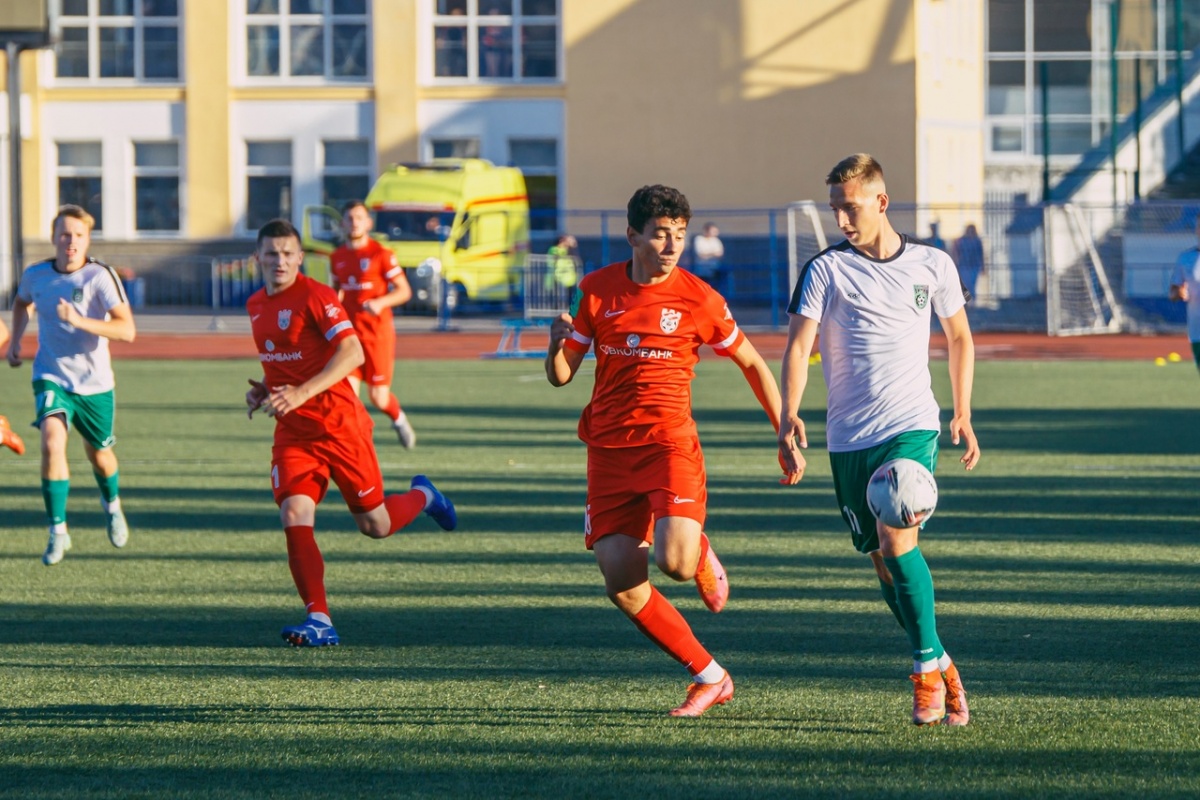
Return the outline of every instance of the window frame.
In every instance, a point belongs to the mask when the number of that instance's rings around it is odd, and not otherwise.
[[[241,226],[244,233],[256,234],[260,226],[251,224],[251,181],[256,178],[277,178],[286,177],[289,182],[289,199],[290,207],[285,214],[277,214],[291,220],[296,212],[296,179],[295,142],[291,139],[266,138],[262,139],[245,139],[242,144],[244,149],[242,162],[244,166],[245,194]],[[288,144],[289,160],[286,166],[251,165],[250,160],[251,146],[259,144]]]
[[[102,238],[104,231],[103,225],[104,217],[104,145],[102,139],[55,139],[53,143],[55,155],[54,181],[55,207],[61,207],[64,203],[61,190],[61,181],[65,178],[79,178],[96,179],[100,182],[98,195],[101,199],[101,206],[99,211],[87,204],[82,206],[97,221],[92,233]],[[100,164],[94,167],[71,165],[64,166],[61,161],[60,150],[61,145],[94,145],[99,148]]]
[[[182,142],[178,139],[132,139],[129,144],[130,150],[130,196],[133,204],[129,214],[131,234],[140,238],[177,238],[183,236],[186,226],[184,199],[185,187],[183,176],[184,155]],[[139,178],[174,178],[177,185],[176,189],[178,197],[177,220],[177,227],[173,229],[166,228],[142,229],[138,227],[138,200],[137,183]],[[172,143],[176,150],[176,163],[173,167],[151,166],[138,166],[136,154],[138,145],[163,145]]]
[[[279,12],[271,14],[250,14],[247,6],[248,0],[237,0],[235,45],[237,62],[236,74],[242,85],[353,85],[369,85],[373,79],[374,68],[373,45],[373,2],[366,0],[364,14],[335,14],[333,10],[334,0],[321,0],[324,10],[318,14],[291,14],[289,0],[279,0]],[[365,34],[365,61],[362,75],[341,76],[333,74],[333,51],[335,26],[361,23]],[[322,73],[318,75],[296,75],[292,73],[292,28],[300,25],[320,25],[322,32]],[[251,74],[249,61],[251,49],[249,37],[250,27],[274,27],[278,35],[278,74],[268,75]]]
[[[376,174],[374,163],[374,149],[372,141],[367,138],[327,138],[323,137],[318,141],[321,149],[319,162],[320,166],[321,197],[322,203],[331,207],[337,207],[341,203],[329,203],[327,195],[326,179],[332,177],[363,177],[366,189],[357,199],[364,200],[369,192]],[[348,143],[359,143],[364,144],[367,158],[363,165],[344,166],[329,166],[327,156],[327,146],[331,143],[343,144]]]
[[[99,14],[101,0],[86,0],[88,8],[87,16],[64,16],[61,12],[61,2],[50,3],[51,28],[56,38],[60,40],[63,29],[87,30],[88,76],[58,76],[58,53],[54,54],[49,79],[56,85],[139,85],[172,86],[181,85],[185,82],[184,69],[185,61],[183,27],[186,0],[177,0],[176,16],[147,16],[142,13],[140,6],[134,5],[133,14],[108,16]],[[101,29],[132,29],[134,37],[134,74],[130,76],[101,76]],[[176,77],[146,77],[146,29],[173,28],[176,33]]]
[[[436,6],[437,0],[420,0],[419,35],[420,72],[425,84],[443,86],[466,85],[559,85],[565,81],[565,65],[562,18],[562,0],[555,0],[555,13],[551,15],[524,14],[524,0],[511,0],[513,13],[493,16],[479,11],[484,0],[464,0],[467,9],[463,15],[439,14]],[[521,30],[530,25],[554,26],[555,32],[555,74],[550,77],[538,76],[530,77],[519,74],[524,63]],[[480,35],[482,30],[497,25],[509,28],[511,76],[480,76]],[[459,27],[463,29],[466,47],[466,75],[437,75],[438,50],[436,43],[438,28]]]

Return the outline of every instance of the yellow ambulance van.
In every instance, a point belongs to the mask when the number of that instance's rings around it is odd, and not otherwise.
[[[516,299],[521,290],[521,275],[529,248],[529,207],[524,177],[518,168],[496,166],[485,159],[435,159],[429,162],[392,165],[380,176],[364,200],[375,221],[373,235],[394,252],[414,291],[413,306],[436,309],[441,304],[440,287],[445,279],[447,308],[452,309],[465,300],[484,302],[507,302]],[[303,223],[303,245],[307,251],[327,256],[342,243],[340,210],[325,206],[306,206]]]

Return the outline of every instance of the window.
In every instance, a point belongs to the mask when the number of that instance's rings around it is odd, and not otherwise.
[[[247,141],[247,193],[246,226],[247,230],[256,230],[269,221],[276,218],[290,219],[292,215],[292,146],[290,141]]]
[[[425,0],[433,5],[433,74],[436,79],[455,79],[486,82],[502,81],[550,80],[558,78],[559,25],[558,0]]]
[[[134,152],[135,230],[147,232],[176,232],[180,230],[180,162],[179,147],[176,142],[134,142]]]
[[[369,191],[371,183],[371,162],[370,143],[365,140],[327,140],[322,143],[324,171],[322,179],[322,203],[340,210],[341,205],[350,200],[363,200]]]
[[[558,231],[558,142],[553,139],[513,139],[509,141],[510,162],[524,173],[530,209],[530,225],[532,231]]]
[[[480,142],[479,138],[460,138],[458,139],[434,139],[430,141],[433,158],[481,158]]]
[[[367,0],[246,0],[246,75],[252,78],[309,78],[338,81],[365,81],[368,74],[369,32]]]
[[[157,81],[177,82],[181,77],[179,0],[61,0],[61,9],[55,20],[60,27],[60,44],[57,49],[56,78],[63,79]]]
[[[103,230],[102,176],[102,147],[100,142],[57,142],[58,164],[58,205],[72,204],[80,206],[87,210],[95,220],[94,230],[98,232]]]

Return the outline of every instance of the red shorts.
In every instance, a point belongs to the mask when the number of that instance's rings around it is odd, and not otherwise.
[[[390,386],[394,375],[395,347],[395,335],[390,314],[384,324],[383,318],[373,318],[372,322],[365,322],[366,317],[359,317],[354,323],[363,347],[364,363],[351,372],[350,376],[358,379],[370,386]]]
[[[590,551],[596,541],[607,535],[620,534],[652,542],[654,522],[660,518],[673,516],[695,519],[703,526],[706,516],[707,489],[703,456],[698,438],[624,448],[588,447],[587,504],[585,516],[585,545]]]
[[[367,513],[384,502],[383,478],[372,442],[373,426],[367,425],[362,431],[344,431],[320,440],[302,443],[273,446],[271,475],[275,502],[280,506],[287,497],[299,495],[310,497],[318,505],[325,496],[331,476],[341,492],[347,506],[352,513]]]

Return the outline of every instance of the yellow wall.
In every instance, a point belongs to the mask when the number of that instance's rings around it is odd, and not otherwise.
[[[697,207],[763,207],[827,195],[822,176],[840,159],[853,152],[869,151],[883,163],[894,200],[916,199],[915,38],[912,2],[901,0],[689,0],[683,14],[678,4],[661,0],[567,0],[563,12],[566,67],[567,207],[621,207],[635,188],[651,181],[677,185]]]
[[[919,187],[918,196],[923,203],[980,206],[983,201],[983,163],[984,145],[982,121],[984,114],[984,27],[983,12],[977,0],[919,0],[915,5],[918,52],[916,76],[918,135],[916,162]],[[966,212],[963,219],[939,210],[943,235],[956,235],[966,222],[979,222],[977,211]]]
[[[184,27],[185,54],[184,74],[186,83],[186,201],[187,237],[203,239],[229,236],[233,225],[230,203],[230,79],[229,70],[231,33],[228,2],[186,2]]]
[[[375,105],[376,150],[380,171],[390,163],[418,160],[418,134],[416,118],[417,90],[417,0],[375,0],[373,8]]]

